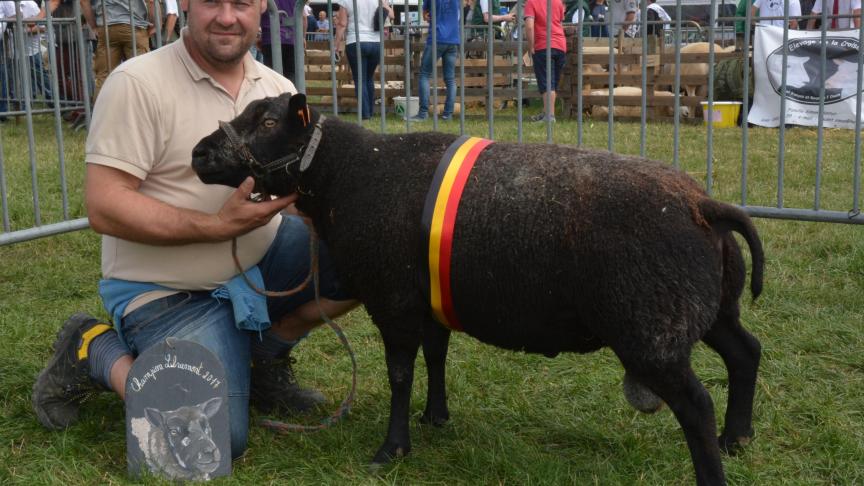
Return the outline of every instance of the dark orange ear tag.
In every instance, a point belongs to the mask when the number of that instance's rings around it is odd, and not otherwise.
[[[307,104],[304,108],[306,119],[307,124],[311,123],[311,113],[308,107],[308,105]]]
[[[305,107],[302,109],[298,110],[298,113],[297,111],[299,117],[303,123],[304,127],[305,128],[308,124],[306,116],[306,109]]]

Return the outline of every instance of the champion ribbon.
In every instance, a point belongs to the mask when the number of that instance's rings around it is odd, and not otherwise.
[[[426,198],[422,222],[428,237],[428,267],[430,282],[430,301],[435,317],[440,323],[454,331],[463,331],[462,326],[456,316],[452,298],[450,277],[453,230],[461,197],[469,175],[479,155],[493,141],[475,137],[462,136],[452,143],[445,152],[437,168]]]

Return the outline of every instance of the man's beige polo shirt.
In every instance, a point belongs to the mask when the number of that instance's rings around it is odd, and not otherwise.
[[[296,90],[290,81],[255,61],[248,54],[244,60],[245,77],[236,101],[193,61],[182,39],[158,50],[129,60],[117,67],[105,82],[94,109],[93,120],[86,143],[86,162],[117,168],[142,180],[139,192],[176,206],[215,214],[235,189],[223,186],[202,184],[191,167],[191,151],[200,139],[217,129],[219,120],[231,120],[254,100]],[[102,270],[104,278],[154,283],[180,290],[209,290],[220,286],[236,275],[229,242],[192,244],[177,246],[152,246],[103,235],[102,244]],[[281,219],[278,215],[270,223],[238,238],[239,257],[244,268],[249,268],[261,260],[274,238]],[[144,303],[136,298],[135,307]]]

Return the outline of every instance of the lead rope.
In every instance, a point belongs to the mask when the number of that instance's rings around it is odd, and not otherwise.
[[[237,254],[237,246],[236,237],[232,241],[232,254],[237,270],[243,277],[246,282],[255,292],[265,296],[276,297],[290,296],[303,290],[308,284],[311,278],[313,282],[315,301],[322,319],[335,333],[348,353],[352,364],[352,383],[348,394],[337,409],[329,416],[321,420],[318,425],[308,425],[288,423],[269,419],[260,419],[261,425],[281,433],[294,432],[310,432],[326,429],[346,416],[349,412],[355,397],[357,381],[357,364],[355,355],[341,327],[327,316],[322,307],[320,301],[318,257],[319,253],[318,239],[313,227],[307,223],[310,234],[310,271],[304,282],[292,289],[276,292],[258,288],[246,275],[241,266]]]

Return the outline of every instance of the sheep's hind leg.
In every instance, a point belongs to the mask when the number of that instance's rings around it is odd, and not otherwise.
[[[729,454],[734,454],[751,440],[754,434],[752,423],[753,405],[757,375],[761,353],[761,346],[758,340],[743,328],[740,324],[737,305],[733,309],[721,311],[716,322],[707,334],[703,337],[703,341],[721,356],[727,368],[729,380],[728,401],[723,432],[719,438],[719,447]]]
[[[658,367],[643,363],[625,363],[625,368],[642,384],[648,387],[668,405],[675,415],[683,430],[695,469],[696,481],[699,486],[716,485],[724,485],[725,481],[720,452],[716,437],[716,427],[713,403],[707,391],[690,368],[689,362],[685,362]]]
[[[413,382],[414,364],[420,344],[419,332],[406,331],[406,329],[419,329],[420,323],[407,322],[402,322],[388,326],[379,326],[385,348],[385,355],[388,371],[388,377],[391,389],[390,415],[387,435],[384,443],[376,453],[372,461],[373,465],[385,464],[395,458],[407,455],[411,449],[408,423],[411,391]]]
[[[438,426],[444,425],[449,419],[449,413],[447,405],[445,376],[446,372],[446,360],[449,343],[450,330],[429,318],[424,325],[422,344],[424,359],[426,364],[428,377],[427,401],[425,410],[421,418],[421,422]]]

